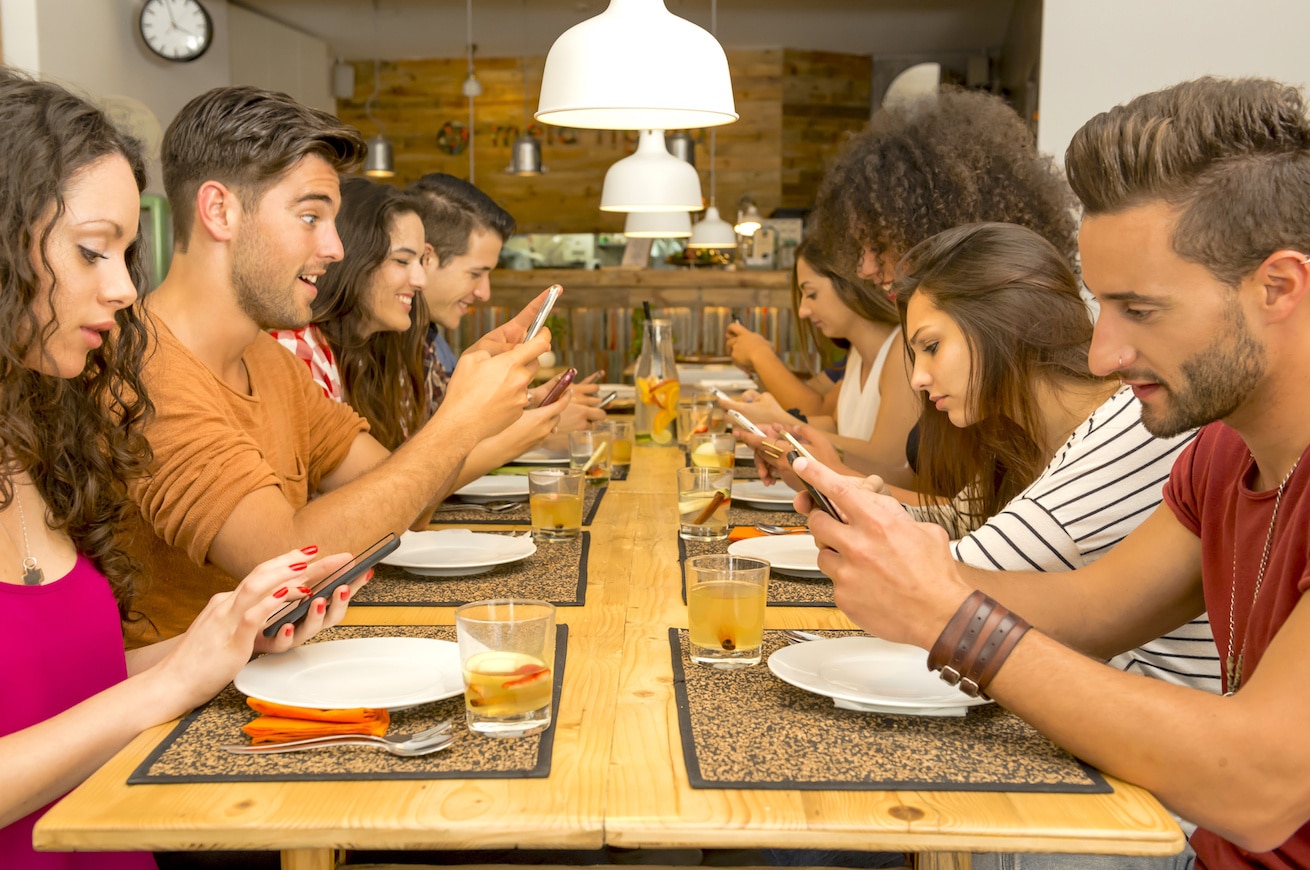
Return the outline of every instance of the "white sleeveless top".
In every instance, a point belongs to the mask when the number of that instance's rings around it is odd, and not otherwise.
[[[879,389],[880,374],[888,356],[901,331],[898,325],[881,346],[863,385],[860,384],[860,373],[862,369],[862,360],[854,344],[849,349],[845,372],[840,385],[837,407],[837,429],[839,435],[866,440],[870,438],[875,427],[881,400]]]

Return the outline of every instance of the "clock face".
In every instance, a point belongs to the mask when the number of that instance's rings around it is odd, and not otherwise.
[[[207,10],[196,0],[146,0],[139,17],[139,28],[144,42],[151,51],[165,60],[184,62],[197,59],[209,48],[213,37],[213,25]]]

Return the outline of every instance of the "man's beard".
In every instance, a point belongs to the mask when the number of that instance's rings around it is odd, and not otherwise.
[[[296,308],[294,289],[274,287],[278,280],[270,274],[272,270],[260,267],[277,259],[259,242],[246,240],[239,235],[233,258],[232,279],[238,305],[242,311],[262,329],[300,329],[308,324],[312,316],[312,311],[301,312]]]

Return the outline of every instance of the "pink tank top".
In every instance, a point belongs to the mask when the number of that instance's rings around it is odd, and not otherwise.
[[[55,582],[34,587],[0,583],[0,660],[6,664],[0,671],[0,736],[10,734],[50,718],[126,678],[126,665],[117,606],[108,582],[89,560],[80,555],[71,571]],[[8,870],[137,870],[156,867],[150,853],[75,853],[35,852],[32,847],[32,827],[49,806],[42,808],[0,830],[0,866]]]

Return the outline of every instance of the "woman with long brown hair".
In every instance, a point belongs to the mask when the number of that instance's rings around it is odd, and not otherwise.
[[[76,785],[146,728],[176,717],[213,697],[246,664],[253,652],[282,650],[342,618],[345,598],[311,611],[301,627],[268,640],[261,635],[267,617],[346,561],[344,554],[309,562],[317,547],[293,551],[259,565],[234,591],[215,596],[184,634],[125,654],[121,621],[130,619],[138,566],[120,548],[120,534],[131,507],[124,481],[144,471],[151,455],[140,429],[152,410],[139,378],[147,327],[133,305],[145,283],[145,255],[139,231],[139,196],[147,178],[140,144],[117,131],[99,110],[54,84],[31,81],[0,67],[0,312],[0,612],[4,618],[0,690],[0,769],[5,769],[5,788],[0,791],[0,865],[10,869],[153,867],[149,854],[39,854],[32,849],[32,827],[48,805]]]

